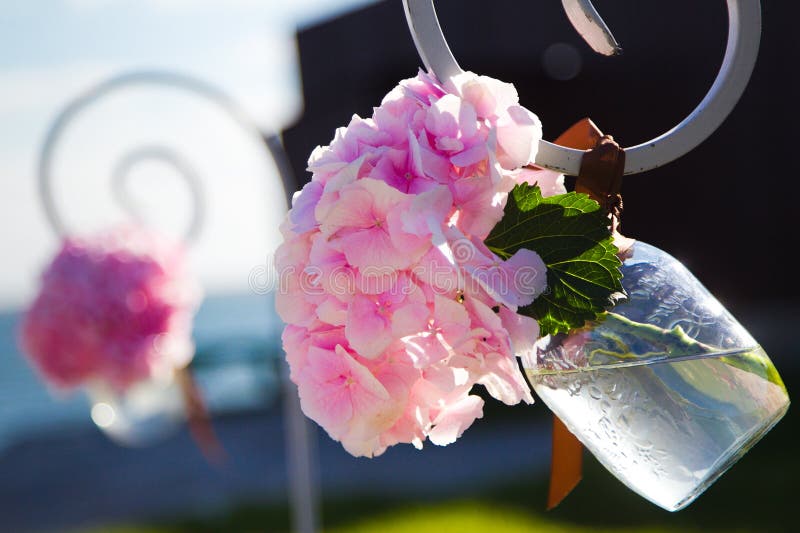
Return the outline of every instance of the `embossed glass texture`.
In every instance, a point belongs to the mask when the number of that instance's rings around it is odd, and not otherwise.
[[[788,394],[773,364],[757,342],[680,262],[654,246],[636,241],[629,257],[623,263],[623,283],[629,298],[613,308],[607,317],[571,334],[543,337],[533,352],[521,354],[526,373],[537,394],[609,471],[634,491],[664,509],[675,511],[687,506],[754,445],[785,413],[789,405]]]

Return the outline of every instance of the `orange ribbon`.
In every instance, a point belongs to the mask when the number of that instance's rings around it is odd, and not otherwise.
[[[605,136],[590,119],[584,118],[571,127],[555,140],[556,144],[571,148],[590,151],[584,156],[576,185],[576,191],[585,193],[597,201],[612,215],[615,231],[621,204],[619,194],[624,166],[624,152],[613,140],[610,136]],[[582,478],[583,446],[555,414],[553,419],[551,473],[547,504],[547,510],[554,509],[576,487]]]
[[[182,393],[187,415],[190,434],[207,461],[212,464],[219,465],[225,461],[225,453],[212,426],[210,416],[198,386],[189,368],[181,368],[176,374]]]

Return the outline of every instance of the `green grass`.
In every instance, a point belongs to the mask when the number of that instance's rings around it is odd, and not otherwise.
[[[584,480],[559,508],[549,512],[544,511],[546,480],[525,478],[521,473],[518,479],[499,486],[475,486],[465,496],[425,502],[409,498],[404,500],[369,497],[354,499],[326,500],[323,504],[324,531],[331,533],[466,533],[474,531],[493,533],[522,533],[527,532],[558,533],[619,532],[623,533],[694,532],[768,532],[795,531],[793,513],[800,475],[794,443],[794,425],[788,418],[780,425],[690,507],[677,513],[666,512],[647,502],[627,489],[587,455]],[[94,533],[138,533],[285,532],[290,531],[287,506],[283,505],[244,505],[225,514],[201,518],[187,518],[147,525],[97,529]]]
[[[709,528],[689,527],[683,524],[651,524],[620,527],[580,525],[562,521],[553,515],[538,511],[524,510],[512,505],[499,505],[479,500],[451,500],[426,504],[400,504],[392,509],[374,513],[364,512],[346,518],[341,515],[329,516],[329,521],[339,523],[323,529],[328,533],[464,533],[472,532],[513,533],[688,533],[709,531]],[[94,533],[176,533],[215,531],[238,532],[276,532],[289,530],[284,518],[273,515],[266,508],[246,510],[241,509],[224,518],[201,521],[189,521],[159,526],[123,527],[97,529]],[[738,531],[752,531],[745,527]],[[723,529],[728,532],[738,529]]]
[[[517,508],[494,505],[479,501],[455,501],[436,504],[430,506],[403,508],[381,514],[377,516],[326,530],[330,533],[461,533],[475,531],[497,533],[593,533],[634,531],[644,533],[692,532],[684,527],[667,527],[607,528],[599,529],[591,527],[566,524],[543,515],[523,511]]]

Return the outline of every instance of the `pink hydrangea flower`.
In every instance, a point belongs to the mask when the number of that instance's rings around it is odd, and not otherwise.
[[[47,382],[57,388],[66,389],[94,382],[102,382],[120,391],[139,381],[158,376],[166,376],[189,363],[194,353],[191,332],[192,315],[199,300],[199,288],[187,274],[183,248],[142,230],[127,227],[85,239],[68,238],[43,275],[40,291],[24,318],[20,329],[20,343],[25,353]]]
[[[482,414],[483,400],[470,391],[482,384],[491,396],[509,405],[533,400],[515,358],[518,350],[530,347],[539,335],[536,322],[515,312],[545,290],[545,266],[536,253],[522,250],[505,262],[487,249],[483,241],[502,216],[509,190],[522,181],[539,180],[546,195],[558,192],[564,181],[543,171],[523,169],[534,161],[542,128],[535,115],[520,106],[514,86],[468,72],[443,86],[422,72],[393,89],[369,118],[354,117],[346,128],[340,128],[329,146],[315,148],[308,163],[313,179],[295,197],[283,231],[285,241],[275,255],[281,282],[276,308],[287,325],[283,338],[291,378],[298,386],[302,410],[355,456],[375,456],[398,442],[421,447],[426,439],[440,446],[452,443]]]

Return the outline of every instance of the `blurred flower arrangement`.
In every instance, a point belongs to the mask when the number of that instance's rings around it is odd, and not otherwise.
[[[199,284],[188,274],[184,248],[147,230],[126,226],[86,238],[66,238],[57,254],[43,274],[40,291],[24,318],[21,329],[21,343],[26,354],[48,384],[60,389],[68,389],[83,385],[100,384],[121,393],[138,382],[153,379],[170,381],[175,371],[188,365],[194,353],[191,331],[192,318],[200,299]]]

